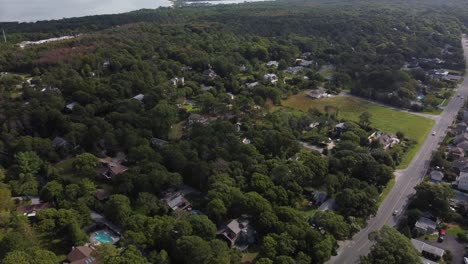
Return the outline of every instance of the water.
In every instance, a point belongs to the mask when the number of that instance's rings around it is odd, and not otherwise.
[[[169,0],[0,0],[0,22],[8,22],[12,21],[27,22],[32,22],[40,20],[47,20],[103,14],[113,14],[127,12],[144,8],[155,9],[153,8],[173,6]],[[245,1],[263,1],[261,0],[230,0],[226,1],[216,1],[210,2],[210,4],[241,3]]]
[[[96,233],[95,238],[96,240],[102,243],[112,243],[113,241],[110,235],[109,235],[105,232],[103,231],[101,231]]]

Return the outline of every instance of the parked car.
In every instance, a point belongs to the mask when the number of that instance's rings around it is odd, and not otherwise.
[[[440,229],[439,233],[438,242],[443,242],[445,238],[446,232],[446,230],[444,229]]]

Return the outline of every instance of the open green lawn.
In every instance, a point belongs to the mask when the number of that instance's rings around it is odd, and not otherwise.
[[[315,99],[311,99],[305,96],[306,91],[290,97],[286,100],[282,101],[283,109],[307,111],[309,109],[315,108],[320,111],[324,111],[325,106],[332,106],[338,109],[338,117],[345,120],[358,121],[361,113],[367,111],[372,114],[371,121],[374,128],[383,131],[395,133],[399,131],[403,132],[407,138],[416,140],[417,144],[405,154],[402,163],[398,168],[403,168],[407,167],[415,155],[430,132],[434,124],[433,120],[405,112],[396,110],[353,97],[347,97],[339,96],[331,98]]]
[[[468,232],[468,230],[462,228],[461,226],[457,225],[450,224],[448,228],[447,229],[447,233],[455,237],[457,237],[458,234],[464,234]]]
[[[185,122],[186,121],[183,121],[173,125],[170,130],[168,135],[168,139],[171,140],[177,140],[181,138],[183,134],[183,129]]]

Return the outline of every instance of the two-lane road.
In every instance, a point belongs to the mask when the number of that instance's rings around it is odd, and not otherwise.
[[[468,67],[464,80],[457,92],[462,97],[454,96],[436,121],[433,129],[435,136],[431,132],[409,166],[404,170],[397,173],[395,186],[382,203],[375,217],[370,219],[366,228],[362,230],[354,236],[352,240],[343,242],[338,251],[338,255],[331,258],[328,263],[344,264],[355,263],[359,260],[359,256],[368,254],[373,243],[368,240],[368,234],[373,231],[378,230],[385,225],[394,226],[396,223],[396,219],[392,214],[394,210],[402,211],[407,205],[408,198],[415,192],[414,188],[423,178],[427,171],[432,153],[436,150],[446,134],[448,127],[452,124],[456,117],[458,112],[463,105],[466,97],[468,96]],[[464,51],[465,59],[468,63],[468,38],[464,35],[462,41]]]

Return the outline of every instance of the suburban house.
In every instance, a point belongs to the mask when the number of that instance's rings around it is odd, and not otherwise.
[[[17,208],[17,211],[28,217],[31,217],[36,216],[37,212],[50,208],[51,208],[51,205],[48,203],[43,203],[39,202],[41,203],[27,205],[21,206]]]
[[[432,260],[437,261],[442,258],[445,252],[443,249],[433,246],[421,241],[415,239],[411,239],[412,243],[419,253],[421,253],[424,257],[429,259]]]
[[[94,193],[95,198],[100,201],[103,201],[108,199],[110,195],[109,192],[104,189],[96,189],[96,191]]]
[[[270,61],[266,63],[267,67],[277,67],[279,66],[279,62],[277,61]]]
[[[291,66],[293,67],[289,67],[283,71],[285,72],[293,74],[296,74],[303,70],[305,68],[302,66]]]
[[[343,123],[339,123],[335,126],[335,130],[337,133],[341,133],[345,131],[346,130],[346,126],[345,123],[341,122]]]
[[[442,172],[438,170],[433,170],[430,174],[431,180],[434,182],[439,183],[437,182],[442,182],[444,176],[443,172]]]
[[[458,143],[456,146],[461,149],[462,149],[465,153],[467,149],[468,151],[468,140],[465,140],[465,141]]]
[[[386,150],[394,146],[395,145],[400,143],[400,141],[396,136],[392,134],[386,133],[380,131],[376,131],[373,133],[368,137],[369,143],[372,143],[378,141],[382,146],[384,150]]]
[[[296,59],[295,64],[299,66],[306,67],[311,66],[313,63],[313,61],[304,59]]]
[[[468,125],[464,122],[460,122],[462,123],[458,123],[456,128],[457,132],[457,134],[461,134],[467,132],[468,132]]]
[[[199,114],[196,114],[192,113],[188,118],[188,120],[187,121],[189,126],[190,126],[196,123],[205,124],[209,123],[208,122],[208,119],[205,117]]]
[[[176,77],[171,79],[170,78],[169,83],[176,87],[180,87],[185,85],[185,82],[184,77]]]
[[[454,162],[452,166],[454,170],[456,170],[458,172],[468,172],[468,158],[464,157],[466,158],[463,158]]]
[[[153,146],[163,146],[169,143],[170,142],[157,138],[151,138],[151,140],[150,141]]]
[[[431,234],[435,232],[437,227],[437,223],[434,221],[428,218],[423,216],[415,223],[415,227],[414,228],[421,234]]]
[[[88,264],[97,263],[95,258],[92,255],[94,249],[88,246],[80,246],[76,247],[73,247],[69,254],[67,255],[67,259],[69,264]]]
[[[335,199],[331,198],[329,198],[319,206],[318,211],[325,211],[332,210],[332,211],[336,209],[336,203]]]
[[[248,217],[241,217],[241,218],[233,220],[219,230],[218,229],[217,235],[219,238],[227,242],[230,247],[237,248],[243,250],[247,248],[251,244],[255,242],[255,232],[251,226]]]
[[[143,94],[139,94],[133,97],[132,98],[132,99],[137,100],[141,102],[144,98],[144,95]]]
[[[164,197],[162,200],[167,206],[169,208],[173,211],[175,212],[184,211],[189,211],[193,208],[192,207],[191,203],[186,199],[182,193],[178,192],[168,192]]]
[[[314,89],[307,93],[307,96],[313,99],[317,99],[330,97],[330,94],[327,93],[320,89]]]
[[[200,84],[202,85],[200,86],[203,91],[209,91],[213,89],[214,87],[213,86],[209,86],[204,84]]]
[[[72,111],[77,104],[78,106],[78,102],[72,102],[70,103],[65,106],[68,110]]]
[[[468,191],[468,173],[464,172],[463,172],[456,178],[457,188],[460,190]]]
[[[313,200],[316,205],[320,205],[325,202],[328,196],[329,195],[325,192],[316,191],[318,192],[314,192],[313,196]]]
[[[129,169],[125,166],[120,163],[124,160],[114,158],[116,159],[114,159],[110,157],[105,157],[107,158],[101,158],[97,160],[101,163],[101,166],[99,170],[99,174],[103,176],[103,177],[107,179],[111,179],[117,175],[123,173]]]
[[[468,141],[468,133],[463,133],[458,135],[454,138],[453,143],[455,145],[456,145],[462,142],[467,141]]]
[[[58,148],[66,148],[70,146],[68,145],[70,145],[68,141],[63,138],[59,137],[55,137],[52,141],[52,146],[57,149]]]
[[[269,83],[272,84],[276,84],[278,82],[278,78],[276,74],[270,73],[272,74],[265,74],[264,76],[264,80]]]
[[[253,88],[259,84],[258,82],[253,82],[251,83],[247,83],[245,84],[247,88],[251,89],[252,88]]]
[[[209,79],[213,79],[217,77],[217,75],[214,71],[214,70],[211,69],[211,66],[210,68],[204,71],[203,74],[203,75]]]
[[[242,143],[246,145],[251,144],[251,140],[247,138],[244,138],[242,141]]]
[[[447,158],[450,160],[457,160],[464,157],[465,155],[465,150],[459,147],[452,147],[454,148],[450,148],[450,150],[448,152]]]

